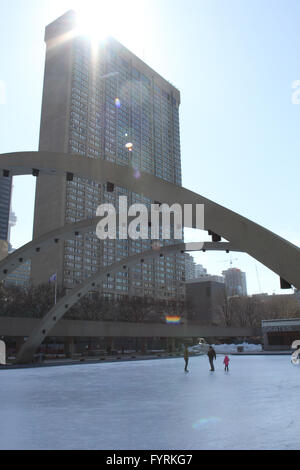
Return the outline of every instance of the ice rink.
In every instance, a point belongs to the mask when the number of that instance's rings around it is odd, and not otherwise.
[[[165,450],[214,449],[300,449],[300,409],[299,404],[300,366],[291,365],[290,356],[231,356],[230,373],[223,371],[223,355],[218,355],[215,365],[216,371],[210,373],[207,357],[201,356],[190,358],[189,373],[184,373],[184,358],[175,358],[118,363],[103,363],[0,371],[0,449],[112,449],[117,450],[134,449]]]

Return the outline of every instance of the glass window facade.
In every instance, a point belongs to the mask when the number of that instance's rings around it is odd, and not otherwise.
[[[156,84],[155,73],[113,39],[100,46],[97,55],[93,54],[91,46],[87,39],[77,37],[73,45],[72,76],[68,130],[68,152],[89,158],[109,160],[119,165],[131,166],[137,171],[147,172],[181,186],[181,173],[179,119],[179,105],[172,93],[172,87],[167,81],[163,87]],[[151,248],[151,240],[108,240],[100,243],[93,231],[65,242],[64,251],[64,285],[68,288],[82,282],[100,269],[124,258]],[[168,258],[150,262],[134,269],[112,276],[102,286],[103,291],[133,295],[180,299],[184,299],[184,257],[180,254]],[[107,192],[106,186],[81,178],[67,182],[65,219],[68,223],[95,216],[99,203],[109,202],[117,206],[118,196],[127,195],[129,204],[142,203],[149,205],[155,202],[129,191],[125,188],[115,187],[113,192]],[[160,244],[171,244],[175,241],[168,240]],[[125,145],[131,143],[131,148]]]
[[[8,238],[9,219],[10,209],[11,198],[12,182],[12,177],[0,177],[0,240],[7,240]]]

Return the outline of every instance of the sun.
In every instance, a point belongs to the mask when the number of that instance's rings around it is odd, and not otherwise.
[[[77,12],[77,25],[76,30],[77,34],[87,36],[93,41],[99,41],[104,39],[108,36],[111,35],[109,25],[103,18],[110,15],[104,15],[103,13],[94,15],[89,11],[83,11],[81,12]]]
[[[72,7],[77,12],[77,26],[76,30],[77,34],[89,36],[93,42],[98,42],[109,36],[111,36],[122,42],[128,43],[141,41],[140,34],[140,29],[142,21],[144,0],[113,0],[108,0],[104,1],[100,0],[74,0]]]

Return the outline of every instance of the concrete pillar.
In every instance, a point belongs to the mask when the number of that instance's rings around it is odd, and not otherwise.
[[[263,350],[269,350],[269,341],[267,332],[264,331],[263,334]]]
[[[114,338],[112,337],[108,337],[107,340],[107,353],[109,354],[112,352],[110,351],[114,349]]]
[[[24,338],[22,337],[16,337],[16,354],[18,354],[18,352],[19,352],[21,348],[24,343]]]
[[[66,338],[64,345],[64,350],[67,358],[72,358],[75,351],[74,337],[68,338],[70,337]]]
[[[144,337],[142,340],[142,354],[146,354],[148,348],[148,344],[147,337]]]
[[[166,339],[166,348],[167,352],[175,352],[175,338],[170,338],[170,337]]]
[[[1,365],[5,365],[6,363],[6,345],[4,341],[2,340],[0,340],[0,363]]]

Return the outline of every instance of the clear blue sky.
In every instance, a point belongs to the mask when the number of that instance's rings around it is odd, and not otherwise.
[[[299,203],[300,107],[291,102],[293,80],[300,80],[300,2],[291,0],[142,0],[81,2],[74,0],[0,0],[1,11],[0,26],[1,56],[0,69],[0,142],[0,153],[27,150],[37,150],[43,79],[45,48],[43,40],[45,26],[70,8],[77,9],[94,8],[94,18],[102,5],[108,5],[105,19],[112,35],[180,89],[182,100],[180,115],[183,185],[255,221],[300,246],[300,222],[298,212]],[[30,177],[17,177],[14,184],[13,208],[19,220],[12,233],[13,246],[18,247],[31,240],[34,196],[34,179]],[[245,254],[232,254],[233,264],[246,272],[249,292],[280,292],[278,277]],[[230,256],[223,253],[200,253],[195,259],[216,275],[228,267]],[[3,100],[3,87],[7,91]]]

